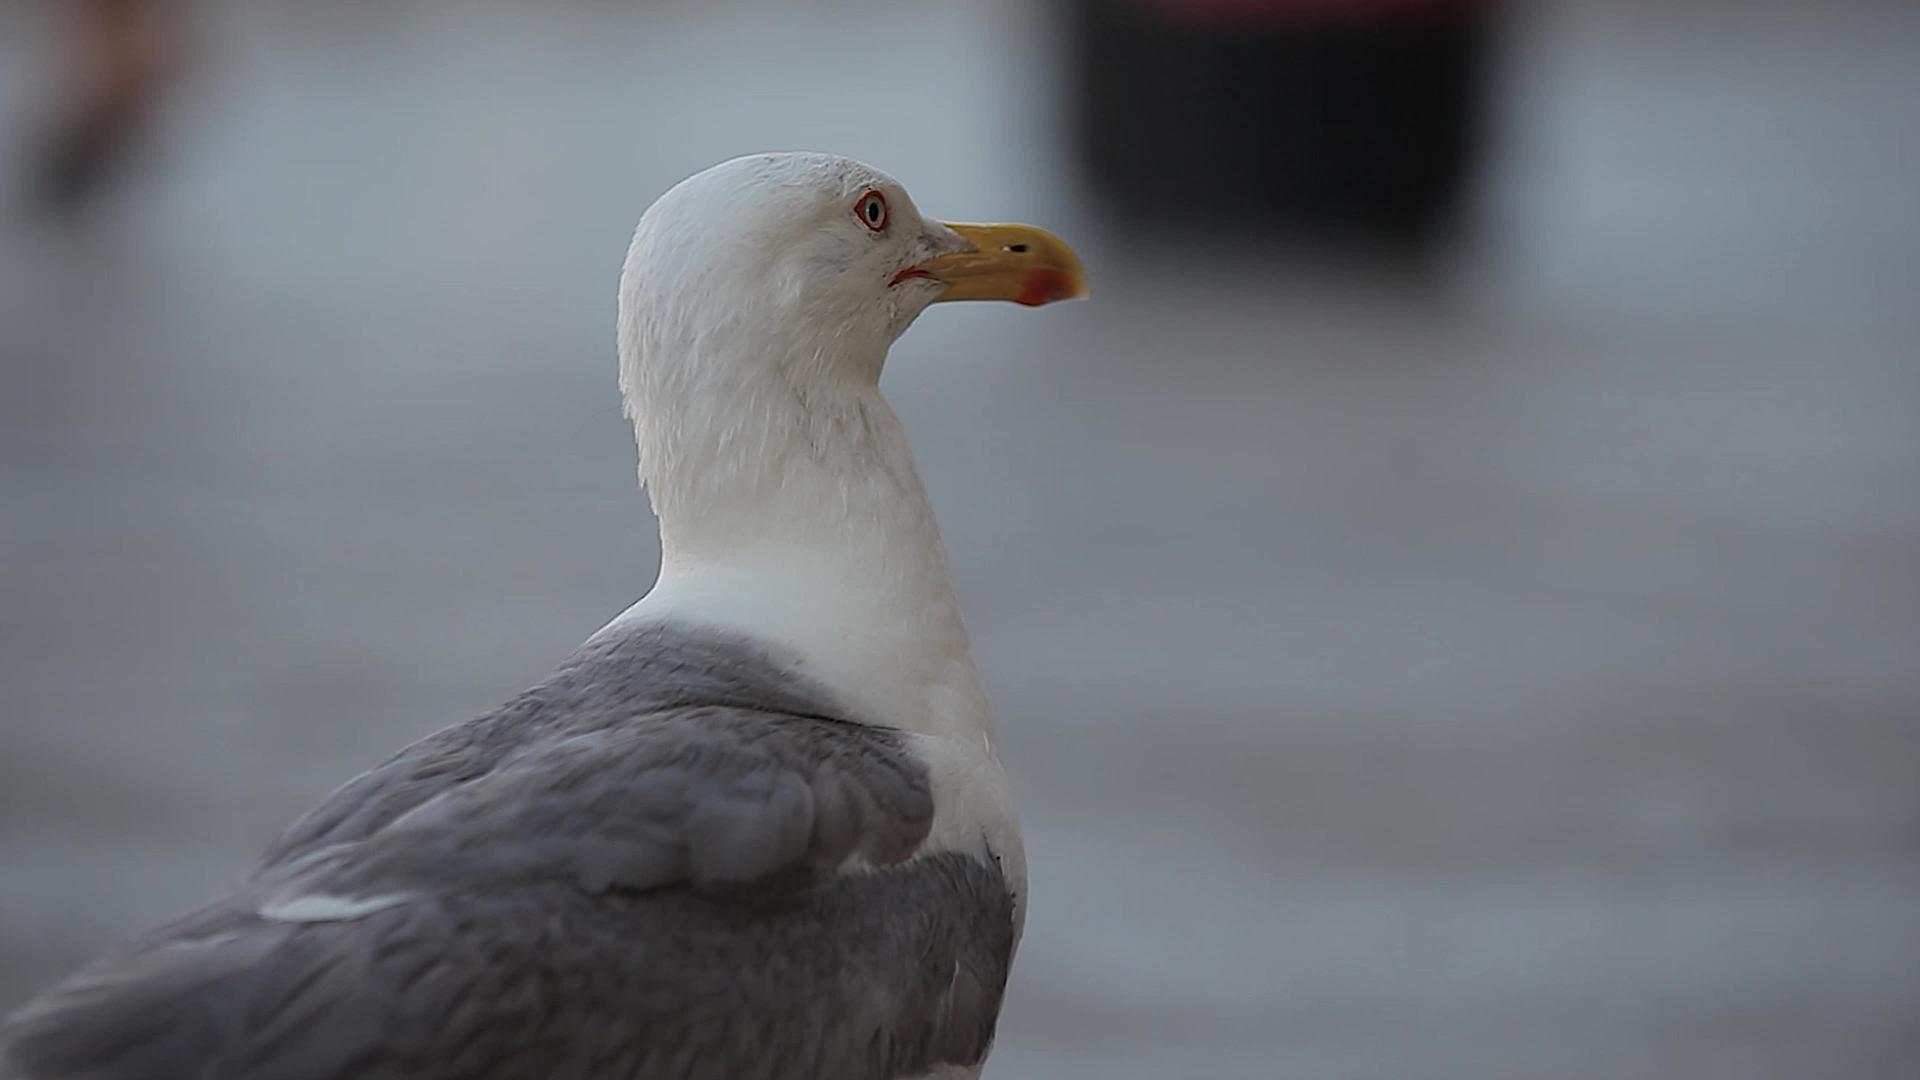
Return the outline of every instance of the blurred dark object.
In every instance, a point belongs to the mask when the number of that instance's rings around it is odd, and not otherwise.
[[[1482,86],[1499,11],[1490,0],[1069,0],[1076,67],[1074,112],[1080,153],[1097,194],[1130,217],[1186,227],[1265,228],[1311,240],[1420,245],[1444,226],[1475,160],[1483,118]]]
[[[88,207],[110,180],[124,171],[136,143],[146,130],[177,65],[177,4],[169,0],[67,0],[65,4],[67,39],[59,112],[37,155],[32,197],[41,210],[68,217]]]

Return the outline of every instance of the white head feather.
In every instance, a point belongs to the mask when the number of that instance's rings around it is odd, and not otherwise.
[[[936,255],[966,249],[968,243],[942,223],[923,220],[899,182],[860,162],[819,153],[785,153],[739,157],[695,175],[668,191],[643,215],[628,253],[620,290],[621,385],[640,451],[640,472],[670,543],[692,542],[704,519],[738,537],[740,502],[759,503],[802,481],[854,482],[858,475],[846,455],[902,452],[902,447],[876,445],[867,428],[880,401],[875,389],[890,345],[942,290],[924,277],[895,283],[893,276]],[[882,193],[889,217],[884,230],[871,229],[857,216],[855,202],[868,190]],[[844,492],[808,490],[805,495],[843,501]]]

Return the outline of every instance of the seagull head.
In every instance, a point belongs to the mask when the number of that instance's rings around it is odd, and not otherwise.
[[[663,489],[691,482],[690,471],[765,474],[770,459],[793,452],[796,428],[816,451],[822,447],[822,428],[855,423],[862,392],[874,390],[891,343],[932,303],[960,300],[1003,300],[1033,306],[1086,295],[1080,260],[1060,238],[1028,225],[946,223],[923,216],[900,182],[867,164],[828,154],[796,152],[742,156],[700,172],[667,191],[643,214],[630,247],[620,283],[621,388],[640,443],[641,471],[659,510]]]
[[[884,349],[931,303],[952,300],[1006,300],[1032,306],[1086,295],[1080,261],[1062,240],[1034,226],[948,223],[924,218],[900,182],[871,166],[835,155],[796,152],[752,155],[724,162],[684,180],[658,199],[641,219],[629,252],[621,289],[622,325],[652,345],[697,346],[757,333],[761,362],[855,360]],[[650,348],[644,362],[669,362]]]

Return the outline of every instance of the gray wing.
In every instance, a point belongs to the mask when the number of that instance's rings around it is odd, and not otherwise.
[[[925,770],[892,733],[834,718],[827,702],[794,698],[788,675],[732,645],[687,666],[708,642],[644,636],[589,650],[550,681],[493,715],[433,736],[341,790],[296,826],[237,893],[120,950],[29,1006],[6,1028],[7,1062],[21,1077],[113,1080],[176,1077],[320,1080],[349,1077],[899,1078],[985,1056],[1012,952],[1012,902],[998,868],[957,853],[908,859],[925,838],[934,810]],[[724,685],[701,685],[696,675],[725,671]]]
[[[651,889],[681,881],[705,889],[782,875],[832,873],[856,855],[878,865],[899,862],[921,844],[934,810],[924,770],[888,733],[841,721],[721,707],[695,707],[631,718],[617,726],[550,737],[518,750],[486,773],[446,785],[361,838],[337,840],[325,833],[271,864],[254,879],[265,911],[304,921],[303,911],[345,910],[461,888],[502,888],[563,879],[585,893]]]

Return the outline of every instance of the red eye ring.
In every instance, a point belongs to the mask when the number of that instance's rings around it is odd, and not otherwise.
[[[877,189],[869,189],[856,199],[853,209],[855,217],[870,230],[877,233],[885,230],[890,220],[890,213],[884,193]]]

